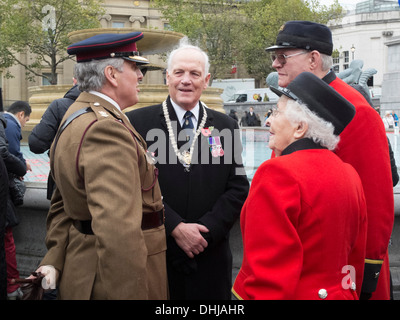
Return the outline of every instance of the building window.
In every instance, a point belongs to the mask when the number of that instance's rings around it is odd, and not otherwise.
[[[347,63],[349,62],[349,51],[345,51],[343,52],[344,56],[344,62]]]
[[[333,70],[335,73],[339,73],[340,70],[338,69],[340,69],[339,66],[340,65],[334,65],[333,68]]]
[[[343,70],[345,70],[349,68],[349,64],[344,64],[343,66]]]
[[[335,65],[340,63],[340,58],[338,57],[333,57],[333,64]]]
[[[123,28],[125,27],[125,23],[123,22],[112,22],[112,27],[115,28]]]
[[[51,84],[47,78],[42,77],[42,85],[45,86],[51,85]],[[51,73],[43,73],[44,74],[42,75],[50,78],[51,77]]]

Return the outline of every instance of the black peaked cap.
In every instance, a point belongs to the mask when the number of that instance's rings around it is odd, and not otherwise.
[[[289,21],[282,26],[279,32],[274,46],[266,48],[266,51],[271,51],[279,49],[286,49],[297,48],[311,51],[316,50],[323,54],[332,55],[333,49],[332,33],[328,27],[324,25],[308,21]]]
[[[321,79],[309,72],[304,72],[299,75],[289,84],[287,88],[279,88],[270,87],[271,90],[279,96],[285,95],[289,98],[304,104],[312,111],[316,113],[321,118],[333,124],[335,129],[333,134],[339,135],[351,121],[354,117],[356,112],[354,106],[335,90]]]

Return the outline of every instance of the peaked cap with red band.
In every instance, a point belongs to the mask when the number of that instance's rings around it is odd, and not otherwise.
[[[131,32],[133,33],[119,34],[99,34],[71,45],[67,49],[68,54],[72,55],[76,55],[77,61],[78,63],[110,58],[121,58],[135,62],[138,64],[147,64],[150,62],[145,58],[141,57],[137,49],[136,42],[144,37],[143,32]]]

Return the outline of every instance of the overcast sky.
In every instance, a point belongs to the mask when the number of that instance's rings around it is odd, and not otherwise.
[[[366,0],[339,0],[339,2],[344,8],[349,10],[354,9],[357,3],[365,1]],[[332,0],[320,0],[320,3],[324,5],[329,5],[333,4],[334,1]]]

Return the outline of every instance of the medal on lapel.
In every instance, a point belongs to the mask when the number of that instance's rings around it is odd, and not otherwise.
[[[209,137],[208,140],[210,148],[211,155],[216,158],[218,157],[222,157],[224,154],[224,150],[223,150],[219,135],[215,137]]]

